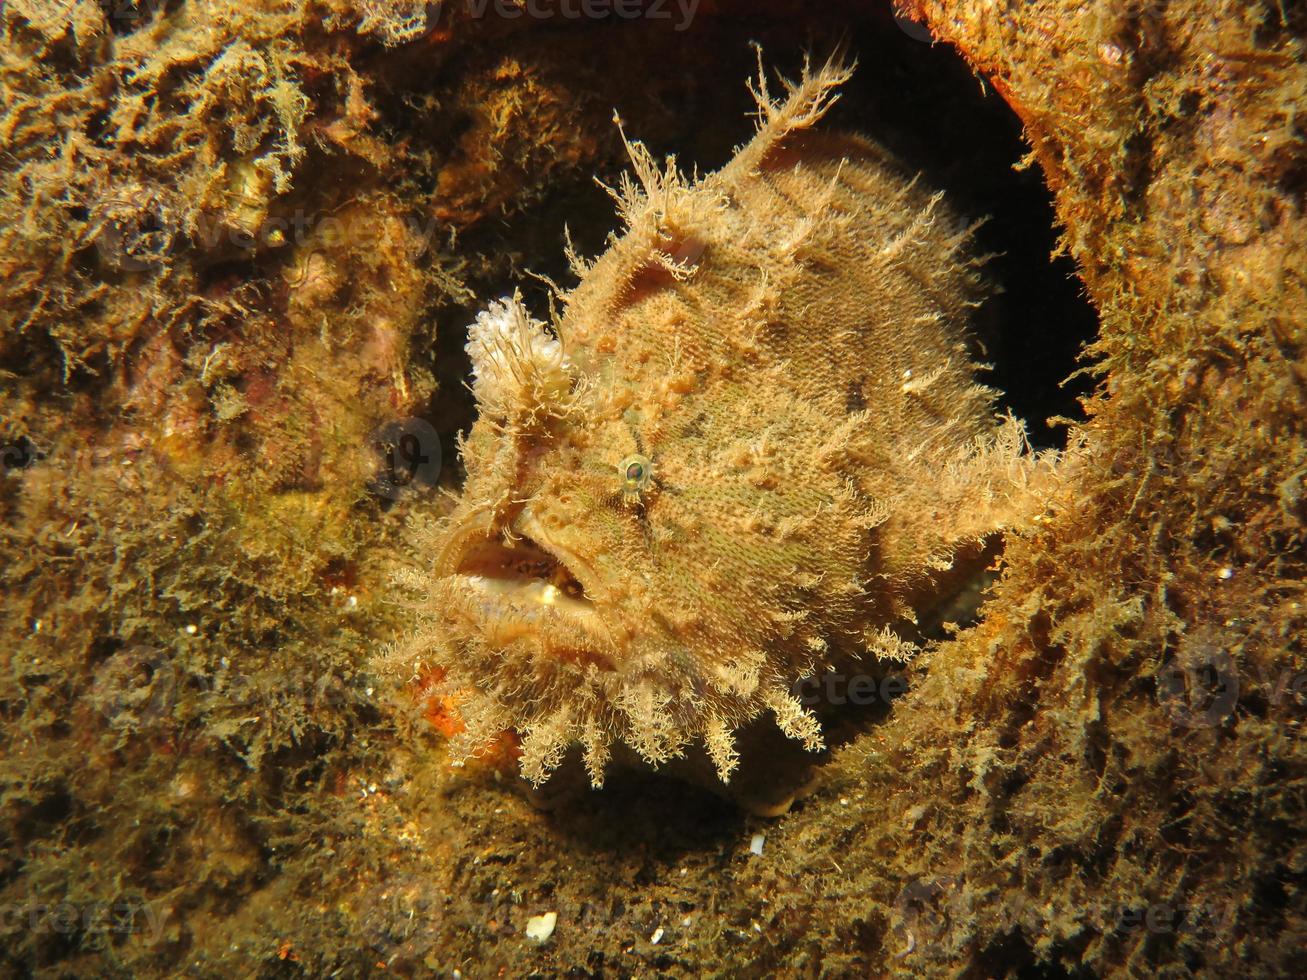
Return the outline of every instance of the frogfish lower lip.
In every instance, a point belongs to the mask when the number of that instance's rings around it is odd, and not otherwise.
[[[503,596],[521,603],[556,608],[567,614],[593,616],[595,612],[593,603],[583,597],[576,597],[565,592],[552,582],[536,579],[521,580],[500,578],[475,574],[463,574],[458,577],[468,585],[488,595]]]
[[[576,625],[585,625],[589,631],[598,631],[598,617],[590,588],[595,576],[574,554],[551,541],[536,518],[525,509],[502,538],[490,531],[490,521],[472,518],[451,533],[437,557],[435,572],[439,578],[452,582],[485,600],[478,604],[488,628],[511,611],[531,614],[527,618],[539,623],[538,613],[553,611]]]

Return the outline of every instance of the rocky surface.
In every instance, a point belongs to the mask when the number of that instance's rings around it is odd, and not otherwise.
[[[914,3],[897,19],[884,3],[700,3],[682,31],[675,5],[613,5],[606,17],[565,16],[564,5],[422,4],[10,1],[0,12],[0,290],[0,432],[5,540],[0,658],[0,963],[9,975],[319,975],[327,972],[518,976],[1214,973],[1287,974],[1303,944],[1304,483],[1304,24],[1299,7],[1272,2]],[[1006,292],[990,306],[994,383],[1022,418],[1070,417],[1035,434],[1069,454],[1062,487],[1046,518],[1006,543],[1001,573],[976,622],[928,653],[892,691],[852,685],[822,695],[863,704],[811,793],[778,821],[762,821],[675,779],[626,773],[598,793],[529,800],[498,758],[458,771],[445,765],[446,710],[379,683],[374,656],[412,624],[389,577],[460,477],[453,434],[471,421],[462,345],[475,306],[520,287],[545,311],[527,270],[562,278],[563,224],[592,255],[615,226],[594,174],[613,182],[624,163],[613,107],[633,134],[707,171],[747,137],[752,39],[784,70],[843,39],[861,63],[836,122],[873,132],[977,217]],[[554,912],[557,924],[543,944],[527,936],[527,921]]]

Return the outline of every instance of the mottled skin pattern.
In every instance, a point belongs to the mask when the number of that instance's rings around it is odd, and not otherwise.
[[[976,383],[965,335],[968,315],[982,293],[966,227],[872,143],[812,131],[847,72],[833,64],[805,76],[777,101],[759,83],[760,130],[726,167],[691,184],[631,143],[636,179],[615,192],[627,229],[592,266],[576,259],[582,278],[553,327],[559,345],[513,301],[483,316],[473,334],[480,416],[462,448],[468,479],[454,513],[432,531],[433,566],[418,575],[427,621],[396,653],[407,669],[440,666],[450,689],[463,692],[465,754],[507,727],[522,734],[522,774],[539,784],[579,741],[593,784],[600,785],[613,742],[621,741],[655,766],[702,742],[723,781],[738,762],[733,735],[746,721],[770,711],[783,732],[813,750],[822,745],[820,725],[791,694],[797,680],[835,664],[911,654],[916,617],[940,601],[988,536],[1036,512],[1052,461],[1026,453],[1019,423],[995,416],[992,391]]]

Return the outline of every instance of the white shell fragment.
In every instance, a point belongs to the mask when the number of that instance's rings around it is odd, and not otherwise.
[[[525,933],[528,938],[539,944],[543,944],[553,935],[557,922],[557,913],[553,911],[529,918],[525,928]]]

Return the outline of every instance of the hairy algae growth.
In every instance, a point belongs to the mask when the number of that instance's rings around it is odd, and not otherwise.
[[[655,18],[500,17],[495,6],[202,0],[115,4],[8,0],[0,10],[0,414],[4,531],[0,688],[0,974],[83,975],[542,975],[1290,974],[1303,944],[1304,497],[1304,20],[1292,5],[1208,0],[994,3],[884,3],[703,0],[689,29]],[[453,433],[472,424],[465,323],[516,287],[539,316],[549,304],[527,269],[571,285],[559,245],[566,224],[584,254],[601,254],[612,211],[593,175],[615,184],[627,160],[612,109],[652,148],[717,171],[746,137],[754,39],[797,78],[796,36],[825,51],[843,37],[860,66],[821,131],[867,131],[966,219],[993,216],[974,233],[998,292],[974,324],[1003,398],[1049,445],[1048,415],[1075,416],[1047,513],[1006,536],[1001,573],[975,624],[935,644],[898,678],[908,690],[827,756],[814,792],[766,824],[681,781],[613,766],[605,784],[541,813],[518,792],[513,741],[463,771],[447,767],[462,695],[391,685],[373,660],[381,646],[431,627],[392,585],[396,567],[431,562],[426,527],[458,505],[432,492],[433,429],[444,441],[444,484],[463,483]],[[602,456],[615,523],[675,502],[674,454],[650,436]],[[1093,319],[1078,288],[1098,312],[1083,416],[1059,385]],[[859,671],[837,670],[818,698],[837,715],[868,689]],[[557,914],[545,944],[527,938],[528,921]]]

